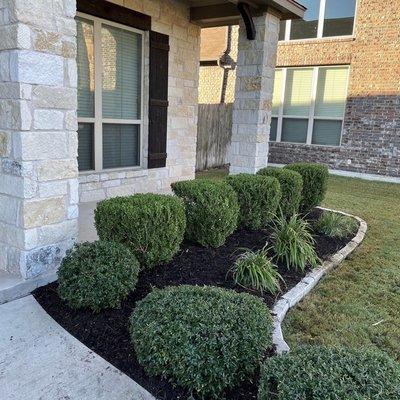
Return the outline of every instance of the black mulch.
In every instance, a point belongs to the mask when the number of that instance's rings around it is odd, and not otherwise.
[[[172,387],[167,381],[147,375],[137,361],[127,328],[128,320],[137,301],[145,297],[154,287],[161,288],[171,285],[212,285],[232,289],[240,292],[246,290],[234,285],[229,272],[236,258],[245,248],[258,249],[263,248],[270,234],[266,231],[250,231],[246,229],[240,229],[231,236],[223,247],[216,249],[205,248],[189,243],[184,243],[181,250],[168,265],[159,266],[151,270],[142,271],[136,289],[123,303],[121,308],[116,310],[107,310],[97,314],[85,310],[79,311],[72,310],[57,296],[57,282],[35,290],[34,296],[44,309],[63,327],[88,347],[129,376],[160,400],[188,399],[190,395],[186,390]],[[338,240],[319,235],[316,238],[316,249],[320,258],[325,259],[346,245],[349,239]],[[257,398],[258,373],[253,381],[243,385],[225,396],[228,400],[249,400]],[[279,271],[285,282],[282,292],[286,292],[293,287],[305,276],[306,272],[288,271],[283,265],[278,265]],[[264,301],[270,307],[275,303],[276,296],[264,295]],[[313,220],[321,213],[316,209],[309,218]],[[259,293],[251,292],[250,293],[261,296]]]

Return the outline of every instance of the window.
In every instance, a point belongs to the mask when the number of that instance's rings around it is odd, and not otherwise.
[[[327,67],[285,68],[276,69],[273,95],[271,128],[270,141],[336,146],[340,145],[347,93],[347,87],[349,68],[345,66],[331,66]]]
[[[142,125],[142,90],[143,36],[140,31],[94,17],[81,15],[77,19],[77,56],[78,78],[78,162],[80,171],[140,166],[140,148]]]
[[[349,36],[353,35],[356,5],[356,0],[302,0],[302,3],[307,9],[303,20],[294,20],[281,24],[279,40],[291,40],[308,39],[330,37]]]

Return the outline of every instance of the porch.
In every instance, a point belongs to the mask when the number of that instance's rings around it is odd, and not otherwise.
[[[0,303],[27,293],[35,287],[55,278],[57,269],[66,251],[78,240],[94,240],[96,236],[92,223],[94,204],[105,198],[143,192],[166,192],[174,181],[194,178],[196,152],[198,71],[199,59],[200,27],[240,23],[239,57],[236,101],[233,113],[233,137],[230,155],[231,173],[255,172],[267,163],[269,129],[273,80],[280,19],[303,17],[304,8],[292,0],[259,0],[248,3],[221,0],[183,1],[125,1],[59,0],[53,9],[46,1],[32,5],[15,1],[0,5],[4,43],[0,39],[0,158],[1,164],[0,183]],[[83,23],[76,25],[77,14]],[[132,39],[136,40],[136,49],[132,45]]]

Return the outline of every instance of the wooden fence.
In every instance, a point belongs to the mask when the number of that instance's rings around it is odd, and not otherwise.
[[[222,166],[227,164],[227,152],[231,141],[232,131],[232,116],[233,104],[199,104],[198,115],[197,157],[196,158],[196,170],[203,170]]]

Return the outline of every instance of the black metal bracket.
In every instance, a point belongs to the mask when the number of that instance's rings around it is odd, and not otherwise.
[[[247,36],[248,40],[255,40],[256,36],[256,30],[251,12],[250,7],[247,3],[243,2],[239,2],[237,5],[238,10],[242,17],[246,28]]]

